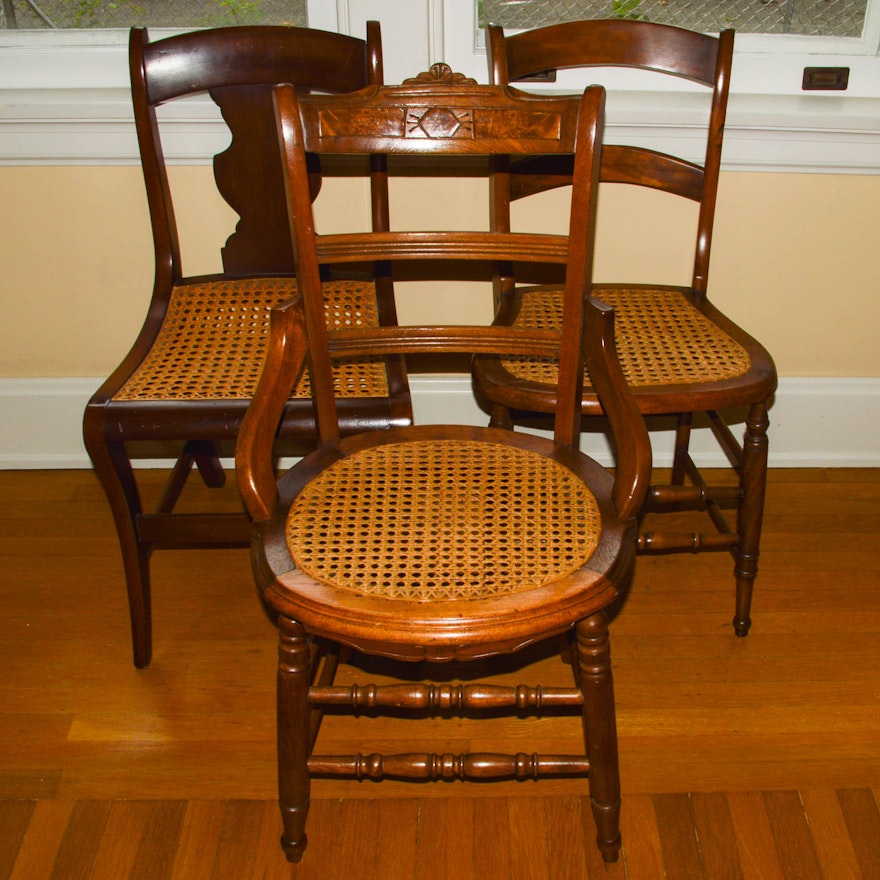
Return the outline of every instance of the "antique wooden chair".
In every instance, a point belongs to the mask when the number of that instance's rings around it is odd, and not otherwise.
[[[627,585],[635,555],[635,520],[650,478],[649,436],[614,356],[612,310],[588,299],[603,91],[593,87],[580,99],[535,98],[501,87],[478,85],[437,64],[431,71],[397,87],[369,88],[359,94],[298,100],[289,86],[276,91],[299,273],[299,297],[274,310],[266,366],[239,436],[235,460],[240,489],[254,521],[252,560],[258,588],[279,626],[278,725],[279,786],[286,855],[295,862],[303,855],[311,775],[423,780],[517,778],[588,774],[600,849],[608,862],[618,858],[619,783],[606,609]],[[575,154],[571,236],[448,231],[316,236],[307,189],[307,153],[404,153],[410,165],[423,158],[432,168],[448,157],[538,153]],[[331,360],[365,353],[504,352],[560,356],[558,404],[554,440],[485,427],[419,425],[340,438],[330,371]],[[420,326],[326,331],[320,312],[320,264],[345,260],[431,261],[454,267],[465,261],[482,261],[489,292],[492,260],[501,258],[568,263],[564,332],[473,326]],[[586,748],[581,755],[411,753],[322,756],[312,753],[322,709],[328,706],[373,712],[506,710],[515,716],[556,707],[581,707]],[[322,643],[404,661],[460,661],[506,654],[560,634],[573,634],[575,687],[422,684],[333,686],[336,651],[321,655]],[[276,482],[271,459],[272,437],[285,400],[307,361],[322,444]],[[621,448],[615,477],[577,450],[584,355]]]
[[[85,444],[113,511],[125,566],[135,665],[145,667],[151,660],[150,555],[155,547],[247,544],[251,528],[245,512],[179,513],[174,510],[194,463],[208,486],[220,487],[225,479],[219,452],[226,441],[229,455],[258,376],[264,355],[270,308],[297,291],[270,89],[279,81],[330,92],[355,90],[382,79],[380,31],[376,22],[368,24],[367,41],[331,33],[292,27],[242,27],[200,31],[151,42],[145,29],[131,31],[130,60],[134,113],[150,212],[155,254],[154,289],[146,320],[128,355],[90,400],[84,416]],[[189,278],[183,271],[170,184],[163,153],[157,107],[173,100],[209,91],[233,134],[230,147],[213,159],[218,191],[241,217],[222,251],[223,273]],[[410,423],[411,407],[402,358],[359,360],[338,367],[340,430],[347,432]],[[390,281],[351,274],[346,278],[325,277],[325,307],[329,324],[396,322]],[[173,444],[181,452],[154,512],[144,512],[131,461],[145,442]],[[315,422],[307,383],[294,389],[279,430],[279,438],[314,438]],[[371,168],[373,221],[378,229],[388,225],[384,159],[376,157]],[[312,165],[312,192],[316,195],[321,178]]]
[[[715,528],[711,533],[643,531],[639,541],[640,552],[690,552],[727,549],[733,556],[736,587],[735,633],[744,637],[749,630],[751,597],[757,570],[767,471],[767,406],[776,385],[775,366],[766,350],[710,303],[707,297],[709,260],[734,39],[733,31],[723,31],[718,38],[649,22],[592,20],[572,22],[507,36],[499,26],[487,28],[491,81],[504,84],[550,69],[623,66],[690,80],[711,90],[705,159],[701,165],[632,145],[604,145],[601,175],[602,182],[648,187],[699,203],[692,281],[687,288],[653,284],[596,284],[597,296],[618,310],[617,336],[622,367],[644,415],[675,415],[677,422],[671,484],[651,487],[644,512],[699,510],[707,512]],[[511,426],[526,414],[552,412],[556,366],[551,360],[480,358],[474,364],[475,387],[489,409],[494,426]],[[499,166],[493,189],[493,225],[499,229],[510,228],[510,201],[565,184],[571,179],[564,162],[553,156]],[[521,326],[557,327],[562,315],[562,287],[529,291],[517,287],[509,268],[501,268],[496,287],[497,323]],[[694,414],[707,413],[709,426],[740,477],[736,486],[708,485],[688,450]],[[739,443],[720,410],[747,411],[744,442]],[[601,414],[601,404],[587,377],[583,402],[583,414]],[[736,508],[736,524],[729,524],[724,508]]]

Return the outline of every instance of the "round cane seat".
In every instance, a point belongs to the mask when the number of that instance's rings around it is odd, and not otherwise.
[[[293,560],[302,571],[323,584],[364,595],[418,601],[484,598],[529,590],[567,576],[583,566],[597,546],[602,525],[596,499],[579,478],[561,464],[538,453],[493,442],[453,440],[417,440],[370,447],[337,461],[309,482],[290,507],[285,536]]]
[[[750,360],[746,350],[692,305],[680,291],[655,289],[600,289],[595,295],[615,309],[618,356],[628,382],[633,387],[723,381],[744,375],[750,370]],[[560,330],[562,322],[562,293],[560,289],[543,288],[525,291],[514,326]],[[555,360],[529,357],[513,357],[502,360],[505,368],[519,379],[553,385],[557,382],[557,366]]]

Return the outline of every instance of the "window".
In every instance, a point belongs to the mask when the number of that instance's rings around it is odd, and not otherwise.
[[[445,4],[446,61],[470,74],[486,69],[480,21],[491,21],[513,31],[576,17],[637,17],[715,33],[722,27],[735,27],[737,32],[732,94],[801,96],[805,67],[849,67],[848,97],[880,98],[880,0],[697,0],[447,0]],[[474,35],[469,48],[465,48],[461,36],[466,28]],[[618,79],[624,89],[628,80],[625,76]],[[562,76],[561,83],[569,84],[568,78]]]
[[[382,22],[386,81],[396,82],[442,60],[458,71],[485,83],[488,69],[479,26],[480,14],[511,27],[537,26],[539,19],[519,20],[512,16],[547,14],[585,15],[588,6],[604,14],[652,18],[691,27],[717,28],[722,21],[674,16],[719,14],[738,29],[725,150],[726,167],[748,170],[830,171],[880,174],[880,0],[584,0],[112,0],[0,0],[5,11],[13,5],[19,26],[36,6],[45,13],[111,6],[144,16],[154,39],[162,35],[154,16],[186,8],[198,16],[243,14],[256,6],[267,24],[271,16],[305,14],[308,26],[363,36],[368,18]],[[0,28],[0,164],[97,164],[138,162],[131,115],[126,47],[129,22],[117,29]],[[624,115],[609,118],[610,125],[637,126],[659,140],[686,137],[699,127],[686,82],[674,83],[668,94],[648,93],[624,71],[613,71],[617,79],[602,77],[608,88],[628,92]],[[198,139],[221,132],[209,100],[179,120],[179,139],[170,147],[169,161],[195,161],[206,152]],[[847,67],[850,72],[846,91],[802,91],[804,67]],[[553,87],[569,91],[582,88],[584,83],[564,70]],[[728,21],[734,15],[751,17]],[[195,21],[176,30],[195,27]]]
[[[15,29],[127,28],[140,25],[156,28],[186,28],[234,25],[283,24],[305,26],[307,21],[306,0],[56,0],[3,0],[0,16],[0,28]]]
[[[696,20],[676,17],[714,12],[730,18],[735,7],[740,15],[764,7],[765,33],[745,19],[737,22],[736,48],[725,143],[726,169],[880,174],[880,0],[665,0],[513,0],[446,0],[443,6],[441,57],[456,70],[478,78],[486,76],[486,60],[480,21],[493,19],[510,31],[540,25],[536,15],[583,16],[588,6],[604,17],[641,15],[696,29]],[[643,135],[646,143],[662,144],[691,137],[702,117],[700,89],[685,82],[670,83],[668,93],[646,92],[644,79],[631,70],[602,71],[602,81],[609,90],[608,128],[626,128],[628,136]],[[849,69],[846,91],[803,91],[804,72],[806,67]],[[844,26],[839,13],[822,26],[828,35],[792,32],[810,30],[806,8],[813,7],[813,22],[821,21],[820,13],[847,1],[852,21]],[[555,84],[528,88],[568,91],[580,90],[592,78],[584,71],[559,71]],[[704,29],[717,32],[722,22],[718,19]],[[845,29],[856,36],[839,35]],[[782,34],[787,20],[790,32]]]
[[[760,34],[793,34],[809,36],[861,37],[864,28],[867,0],[714,0],[481,0],[478,4],[478,19],[480,24],[493,23],[512,29],[529,29],[555,23],[582,18],[612,18],[644,20],[705,32],[716,32],[724,27],[735,28],[739,33]]]

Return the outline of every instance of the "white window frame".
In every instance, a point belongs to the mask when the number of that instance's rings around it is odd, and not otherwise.
[[[880,97],[880,2],[870,0],[863,34],[860,38],[820,37],[790,35],[736,34],[736,61],[731,89],[733,94],[801,94],[802,70],[806,66],[850,67],[851,73],[847,96]],[[448,0],[444,5],[445,50],[446,60],[456,68],[471,75],[482,74],[486,67],[485,49],[476,22],[476,0]],[[614,81],[617,87],[638,89],[640,80],[624,71],[618,71]],[[582,78],[562,72],[558,75],[557,88],[567,88],[570,84],[579,83]],[[461,39],[469,27],[474,36],[471,40]]]
[[[865,36],[858,39],[738,35],[725,148],[725,168],[745,170],[856,173],[880,174],[880,0],[870,0]],[[0,165],[67,164],[130,164],[138,161],[131,116],[125,31],[0,31]],[[487,79],[485,51],[475,43],[475,0],[308,0],[310,26],[363,36],[365,20],[375,18],[382,22],[387,82],[396,82],[441,60],[484,83]],[[615,78],[602,80],[623,98],[609,105],[609,130],[639,130],[650,142],[691,144],[696,157],[703,107],[686,83],[674,84],[666,93],[644,92],[638,79],[615,71]],[[165,148],[170,162],[202,163],[226,131],[210,101],[204,101],[173,109],[171,142]],[[850,67],[850,85],[846,92],[801,92],[801,79],[804,66]],[[585,80],[565,71],[554,89],[579,89]],[[151,29],[154,38],[171,32]]]

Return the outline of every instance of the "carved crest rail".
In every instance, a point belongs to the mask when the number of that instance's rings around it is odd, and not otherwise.
[[[566,130],[565,109],[574,98],[549,99],[545,96],[527,96],[518,91],[514,100],[508,87],[483,85],[452,71],[446,64],[436,64],[430,70],[397,86],[371,86],[359,92],[334,97],[312,96],[301,99],[301,110],[305,123],[307,151],[344,153],[379,152],[393,142],[395,151],[432,152],[440,141],[448,152],[451,140],[457,142],[462,153],[498,152],[507,139],[533,142],[536,154],[573,152],[575,130]],[[523,99],[535,101],[534,110],[523,106]]]

